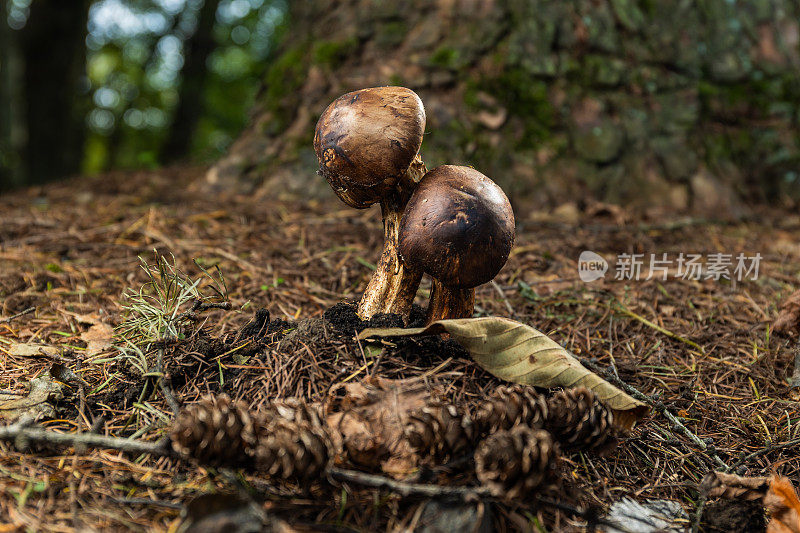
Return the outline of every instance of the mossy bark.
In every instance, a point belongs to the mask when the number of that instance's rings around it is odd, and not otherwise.
[[[517,204],[551,208],[560,204],[598,200],[629,205],[633,210],[700,211],[706,216],[737,215],[744,201],[800,198],[800,135],[796,113],[800,100],[796,73],[800,67],[800,5],[790,0],[743,0],[735,3],[719,0],[680,3],[625,0],[556,2],[549,0],[462,3],[458,2],[347,0],[335,3],[312,0],[292,3],[286,38],[268,69],[252,126],[209,173],[210,182],[220,187],[274,186],[273,179],[288,193],[329,195],[325,182],[316,178],[310,140],[316,118],[337,95],[366,86],[404,85],[419,93],[429,111],[422,156],[431,167],[444,163],[473,165],[501,185]],[[709,182],[716,198],[708,198]]]

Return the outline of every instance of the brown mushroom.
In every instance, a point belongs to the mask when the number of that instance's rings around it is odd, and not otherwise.
[[[409,201],[401,220],[399,246],[402,258],[409,267],[422,270],[433,278],[433,282],[428,313],[428,323],[442,319],[471,317],[474,309],[474,287],[492,280],[507,261],[514,242],[515,222],[512,208],[502,189],[482,173],[467,167],[444,165],[429,171],[419,184]]]
[[[314,140],[315,151],[320,162],[320,174],[324,176],[341,200],[351,207],[362,209],[377,203],[381,205],[385,235],[385,243],[377,268],[358,305],[358,315],[364,320],[378,313],[397,313],[407,318],[422,275],[419,271],[409,269],[402,263],[397,250],[398,228],[403,209],[416,185],[427,170],[418,153],[421,145],[425,124],[425,114],[422,102],[415,92],[403,87],[379,87],[359,90],[341,96],[328,106],[317,123]]]

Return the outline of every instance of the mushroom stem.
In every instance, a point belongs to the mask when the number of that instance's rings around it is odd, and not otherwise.
[[[426,326],[441,319],[471,318],[474,311],[475,295],[475,288],[462,288],[450,287],[443,284],[437,279],[433,278],[430,300],[427,315]]]
[[[425,165],[418,154],[398,184],[398,190],[380,201],[384,227],[385,243],[375,271],[358,304],[357,313],[362,320],[366,320],[379,313],[393,313],[401,315],[405,323],[408,321],[410,312],[422,275],[422,271],[411,269],[403,262],[398,249],[399,228],[402,214],[409,197],[426,171]]]

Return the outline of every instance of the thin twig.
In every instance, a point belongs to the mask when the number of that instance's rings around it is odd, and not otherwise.
[[[791,387],[795,389],[800,388],[800,335],[797,340],[795,345],[795,349],[794,368],[790,383]]]
[[[790,440],[780,443],[770,444],[756,451],[742,457],[736,462],[732,464],[726,472],[735,472],[739,467],[744,465],[756,458],[779,449],[795,446],[800,446],[800,438]]]
[[[16,314],[6,318],[0,319],[0,324],[6,323],[10,323],[11,321],[15,319],[34,312],[36,308],[32,306]]]
[[[178,457],[178,455],[169,448],[165,439],[155,442],[149,442],[140,440],[111,437],[88,433],[61,433],[36,427],[30,427],[29,421],[25,420],[5,427],[0,427],[0,441],[25,441],[72,446],[82,446],[114,449],[133,454],[149,454],[159,456]]]
[[[642,393],[637,389],[618,378],[612,373],[608,372],[589,360],[582,358],[580,360],[583,365],[594,372],[603,376],[609,381],[623,390],[636,399],[646,403],[670,422],[674,428],[687,437],[713,460],[718,466],[727,470],[729,467],[719,456],[714,448],[701,439],[684,425],[679,418],[672,414],[662,402],[653,399],[653,398]]]
[[[172,411],[174,416],[177,416],[180,409],[180,406],[170,388],[164,380],[163,362],[164,354],[164,349],[161,345],[157,350],[156,372],[159,374],[157,381],[158,386],[165,398]]]
[[[331,467],[327,472],[330,478],[344,482],[349,482],[369,487],[389,490],[404,497],[416,496],[420,497],[446,499],[455,499],[465,501],[475,501],[492,497],[490,490],[485,487],[454,487],[398,481],[387,477],[363,472]],[[553,507],[579,517],[592,524],[606,526],[622,533],[630,533],[628,530],[614,523],[598,517],[596,511],[592,509],[581,509],[536,495],[535,500],[539,503]]]
[[[468,501],[491,497],[490,491],[483,487],[453,487],[398,481],[383,476],[339,468],[332,467],[328,469],[328,477],[343,482],[349,482],[369,487],[389,490],[405,497],[412,496],[417,496],[433,498],[455,499]]]
[[[194,303],[190,309],[178,315],[175,321],[176,323],[186,319],[195,322],[201,318],[197,314],[212,309],[230,310],[232,308],[232,304],[228,301],[222,302],[206,302],[199,299],[194,301]]]

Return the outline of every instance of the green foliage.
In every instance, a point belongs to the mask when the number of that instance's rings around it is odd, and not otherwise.
[[[182,10],[168,10],[163,3],[120,0],[121,8],[114,9],[114,20],[108,20],[103,24],[91,20],[88,40],[87,73],[95,106],[86,117],[89,130],[84,156],[84,172],[92,173],[111,168],[153,168],[160,164],[161,146],[168,134],[172,116],[178,104],[182,58],[188,37],[200,3],[190,3]],[[203,91],[205,100],[193,138],[191,155],[198,160],[212,160],[222,155],[245,126],[272,49],[286,29],[286,3],[282,0],[256,0],[235,5],[222,0],[212,34],[216,45],[207,62],[208,68]],[[132,23],[136,18],[159,23]],[[109,0],[97,0],[98,10]]]
[[[332,69],[338,67],[357,47],[358,43],[357,38],[353,37],[343,41],[319,41],[314,44],[312,55],[313,62],[317,64],[327,66]]]
[[[261,100],[267,108],[274,113],[274,120],[264,125],[270,130],[265,132],[269,134],[276,133],[285,128],[292,114],[291,106],[289,100],[296,97],[295,93],[304,83],[307,71],[306,58],[309,51],[309,44],[305,42],[288,49],[281,55],[273,61],[264,78],[265,91],[261,98]]]
[[[169,260],[156,252],[154,265],[140,257],[142,269],[149,280],[137,289],[128,289],[124,294],[126,302],[122,307],[126,313],[125,321],[117,327],[116,336],[122,356],[127,359],[145,375],[151,365],[147,357],[156,346],[182,338],[187,329],[191,329],[196,321],[196,311],[206,304],[227,302],[227,289],[221,271],[217,267],[214,275],[195,262],[202,272],[200,277],[193,279],[179,270],[175,265],[174,257]]]
[[[430,65],[450,69],[455,69],[459,67],[460,53],[456,48],[449,46],[441,46],[431,54],[429,61]]]

